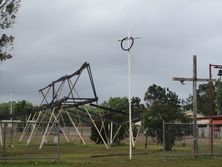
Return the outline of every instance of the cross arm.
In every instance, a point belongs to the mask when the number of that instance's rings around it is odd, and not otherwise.
[[[173,77],[173,81],[180,81],[182,83],[185,81],[194,81],[195,80],[201,82],[209,82],[210,80],[209,79],[201,78],[194,79],[192,78],[178,77]],[[216,81],[216,79],[211,79],[211,81]]]

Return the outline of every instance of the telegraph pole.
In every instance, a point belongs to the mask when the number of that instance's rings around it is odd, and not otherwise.
[[[176,81],[181,81],[179,82],[184,83],[184,81],[192,81],[193,83],[193,125],[193,153],[195,158],[199,157],[198,156],[198,134],[197,117],[197,82],[208,82],[209,80],[210,79],[197,78],[197,59],[195,54],[193,57],[193,77],[191,78],[175,77],[173,77],[173,80]]]

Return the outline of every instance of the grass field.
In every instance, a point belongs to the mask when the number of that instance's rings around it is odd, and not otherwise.
[[[192,139],[189,138],[185,140],[178,141],[172,151],[166,153],[165,155],[171,156],[188,154],[190,157],[168,157],[163,161],[163,154],[161,145],[156,145],[153,140],[149,140],[149,144],[147,149],[144,148],[144,140],[143,136],[137,140],[137,144],[133,151],[132,160],[129,160],[128,151],[128,144],[123,144],[119,146],[112,146],[109,150],[103,145],[97,145],[90,141],[89,136],[84,136],[87,141],[88,145],[79,144],[80,140],[77,136],[72,144],[67,144],[65,138],[61,134],[60,139],[61,144],[59,148],[57,144],[54,144],[54,135],[48,137],[47,141],[41,150],[38,149],[42,138],[42,132],[37,133],[29,146],[25,145],[29,135],[25,136],[23,142],[18,142],[21,135],[21,131],[16,131],[13,134],[7,133],[6,137],[5,152],[1,147],[0,152],[0,159],[4,152],[7,158],[14,157],[19,160],[8,160],[6,161],[0,160],[0,167],[28,167],[32,166],[45,167],[222,167],[222,155],[215,157],[200,157],[195,160],[192,156]],[[199,141],[199,149],[200,153],[209,153],[209,139],[205,138],[201,138]],[[214,139],[215,149],[214,148],[215,153],[222,153],[222,138]],[[52,157],[56,159],[58,150],[62,151],[61,152],[60,160],[44,159],[38,159],[39,157],[43,158]],[[122,142],[124,143],[128,143],[128,139]],[[7,132],[11,132],[9,128]],[[29,157],[31,159],[25,159]]]
[[[156,145],[150,146],[145,150],[142,145],[138,145],[133,151],[133,156],[132,160],[129,160],[128,155],[128,145],[115,146],[110,149],[106,149],[104,145],[91,145],[69,144],[63,144],[61,147],[61,156],[59,161],[51,160],[16,160],[4,162],[0,161],[0,166],[6,167],[10,166],[23,167],[37,166],[42,167],[73,167],[110,167],[146,167],[222,167],[222,157],[208,157],[195,159],[192,157],[185,157],[169,158],[163,162],[161,147]],[[20,150],[21,153],[26,150]]]

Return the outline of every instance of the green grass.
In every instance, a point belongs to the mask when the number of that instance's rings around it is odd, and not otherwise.
[[[32,166],[45,167],[102,167],[144,167],[204,167],[220,167],[222,163],[222,157],[208,157],[195,159],[192,157],[185,157],[169,158],[163,162],[161,147],[157,145],[149,146],[148,149],[144,149],[142,145],[137,146],[133,151],[133,155],[132,160],[129,160],[128,155],[128,145],[115,146],[110,149],[106,149],[104,145],[91,145],[69,144],[63,144],[61,147],[61,156],[60,161],[50,160],[16,160],[4,162],[1,161],[0,164],[1,167],[28,167]],[[20,150],[21,154],[27,151],[25,150]],[[188,149],[184,146],[184,150]],[[19,155],[19,152],[16,153]]]

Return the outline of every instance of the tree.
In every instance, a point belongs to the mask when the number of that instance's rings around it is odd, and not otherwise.
[[[162,125],[163,119],[167,122],[175,123],[178,122],[187,122],[188,118],[185,114],[183,110],[181,109],[180,100],[176,94],[168,89],[169,88],[163,88],[154,84],[153,85],[149,87],[145,95],[144,99],[146,103],[147,109],[145,117],[145,126],[147,129],[146,135],[152,137],[156,139],[158,143],[163,143],[163,136],[162,138],[163,130]],[[181,131],[181,133],[173,133],[177,131],[175,126],[174,129],[169,130],[166,135],[167,135],[165,139],[165,149],[167,150],[171,150],[176,140],[177,139],[181,139],[182,135],[183,135]]]
[[[10,102],[6,103],[1,103],[0,106],[0,116],[9,115],[10,113]],[[13,103],[15,103],[14,101]]]
[[[145,110],[145,108],[144,104],[141,103],[141,99],[138,97],[133,97],[131,101],[132,111],[134,115],[136,114],[141,116]]]
[[[13,101],[12,103],[13,119],[27,120],[26,119],[27,117],[31,111],[32,111],[33,107],[32,103],[28,102],[24,100],[20,101]],[[0,106],[0,116],[2,117],[7,116],[5,117],[10,117],[11,118],[10,112],[10,108],[11,102],[6,102],[8,103],[1,103]],[[5,118],[7,119],[9,118]]]
[[[193,110],[193,96],[192,95],[188,95],[190,96],[184,100],[183,98],[181,101],[182,108],[186,111],[190,111]]]
[[[111,97],[107,100],[109,101],[105,101],[102,103],[102,107],[103,106],[111,108],[118,110],[124,110],[128,112],[128,107],[127,109],[128,105],[128,98],[126,97]]]
[[[209,83],[205,84],[200,84],[197,90],[197,102],[198,110],[197,112],[202,114],[206,116],[210,115],[209,114]],[[214,111],[213,114],[216,114],[216,110],[218,110],[216,105],[216,97],[218,97],[218,104],[220,99],[222,98],[218,95],[220,89],[219,86],[220,86],[218,82],[218,87],[217,89],[213,83],[212,86],[212,111]],[[184,103],[184,104],[183,108],[188,111],[189,110],[194,110],[192,109],[193,101],[193,97],[191,94],[186,100]]]
[[[16,14],[20,5],[20,0],[0,0],[0,29],[4,30],[5,29],[9,29],[15,22]],[[13,47],[13,45],[14,37],[11,35],[7,35],[9,34],[2,33],[0,36],[0,62],[4,61],[8,59],[12,58],[12,56],[10,52]]]
[[[27,118],[32,111],[33,107],[32,103],[31,103],[27,101],[24,100],[16,102],[16,104],[14,106],[14,111],[13,115],[14,115],[16,119],[19,119],[24,121],[28,119]]]
[[[198,103],[197,101],[198,109],[198,113],[202,113],[203,115],[208,116],[209,114],[209,83],[205,84],[200,84],[198,89],[197,92],[198,98],[197,96]],[[213,83],[212,85],[212,90],[211,88],[212,94],[212,107],[213,115],[216,114],[215,111],[216,107],[215,98],[216,93],[215,89],[215,85]]]

